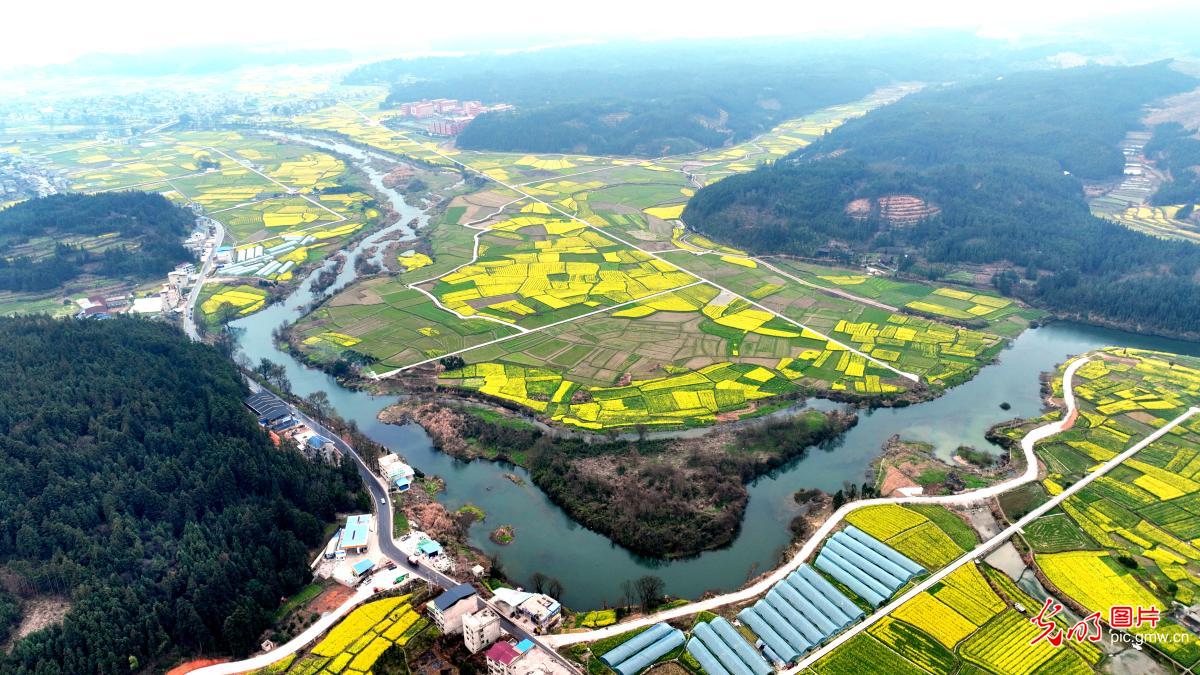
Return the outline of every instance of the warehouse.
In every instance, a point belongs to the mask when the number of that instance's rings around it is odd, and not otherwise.
[[[371,514],[362,514],[347,517],[340,542],[339,549],[349,554],[361,554],[367,552],[369,535],[372,519]]]
[[[291,409],[276,396],[266,391],[260,391],[247,397],[244,402],[254,413],[261,424],[266,425],[288,418],[292,415]]]

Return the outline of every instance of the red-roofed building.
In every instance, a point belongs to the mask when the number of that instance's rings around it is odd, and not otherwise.
[[[522,656],[522,653],[518,651],[512,643],[508,642],[497,642],[488,649],[485,655],[487,662],[489,675],[507,675],[509,668],[516,660]]]

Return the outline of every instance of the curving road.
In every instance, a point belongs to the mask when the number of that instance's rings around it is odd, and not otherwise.
[[[332,441],[339,451],[352,458],[365,485],[371,495],[376,517],[379,553],[395,562],[397,566],[396,572],[403,571],[442,588],[448,588],[457,585],[458,581],[433,568],[423,564],[410,564],[405,553],[397,546],[391,536],[393,510],[390,494],[385,484],[370,468],[354,448],[335,433],[294,406],[276,396],[279,401],[290,408],[293,414],[320,435]],[[241,661],[216,664],[192,671],[192,675],[231,675],[260,669],[301,650],[312,642],[358,605],[375,596],[374,587],[383,585],[387,591],[392,584],[367,581],[339,607],[325,614],[315,623],[290,641],[270,651]],[[505,614],[487,600],[482,600],[501,617],[501,624],[505,631],[518,639],[528,639],[543,648],[557,661],[571,672],[578,672],[576,667],[545,642],[545,637],[532,634],[508,619]],[[253,392],[263,391],[273,394],[252,380],[248,380],[249,387]]]
[[[1084,357],[1072,361],[1064,371],[1063,381],[1065,413],[1062,419],[1031,430],[1020,440],[1026,467],[1020,476],[987,487],[952,495],[879,498],[850,502],[833,513],[789,560],[766,577],[743,589],[634,620],[583,633],[567,633],[547,637],[544,641],[557,647],[582,642],[590,642],[662,621],[676,619],[702,611],[710,611],[725,605],[747,601],[766,592],[807,560],[850,512],[868,506],[886,504],[925,503],[965,505],[988,499],[1038,478],[1038,463],[1034,448],[1037,443],[1069,428],[1073,423],[1077,410],[1073,387],[1073,378],[1077,369],[1091,360]],[[1010,538],[1016,530],[1011,527],[966,555],[962,561],[976,557],[982,548],[994,546],[998,537]],[[1136,447],[1135,451],[1168,430],[1184,418],[1179,418]],[[1062,501],[1070,492],[1066,492],[1047,503],[1051,507]],[[857,633],[860,628],[853,628],[842,635]],[[871,619],[857,625],[870,625]],[[961,564],[956,561],[947,571]],[[829,644],[840,643],[841,638]]]
[[[795,666],[784,671],[788,675],[799,672],[920,593],[925,591],[963,565],[976,561],[1007,541],[1030,523],[1059,505],[1065,500],[1108,472],[1198,412],[1200,408],[1193,407],[1125,451],[1104,463],[1101,467],[1065,489],[1058,495],[1036,508],[1004,530],[930,576],[908,591],[877,610],[865,619],[841,634],[822,647],[810,653]],[[1050,426],[1046,425],[1031,432],[1026,438]],[[1064,427],[1069,427],[1069,417],[1058,424]]]

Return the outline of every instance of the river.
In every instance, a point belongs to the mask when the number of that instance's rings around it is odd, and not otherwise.
[[[658,561],[637,557],[574,522],[535,487],[521,468],[482,461],[463,463],[435,450],[425,432],[417,425],[395,426],[378,422],[377,413],[396,399],[346,389],[325,373],[306,366],[274,346],[271,333],[279,325],[296,321],[311,298],[312,274],[285,301],[232,324],[237,331],[240,350],[256,364],[263,357],[284,365],[294,393],[304,396],[323,389],[340,417],[354,420],[365,434],[399,453],[422,472],[444,477],[447,488],[441,499],[450,510],[471,502],[486,511],[486,521],[473,526],[469,534],[472,545],[500,556],[508,576],[521,583],[537,571],[560,580],[565,590],[562,601],[577,611],[618,602],[620,582],[650,573],[664,578],[667,593],[691,599],[708,590],[730,590],[776,565],[789,540],[788,523],[799,512],[790,495],[800,488],[839,489],[845,481],[861,483],[870,464],[890,435],[931,443],[943,458],[960,445],[989,446],[983,435],[991,425],[1011,418],[1037,416],[1042,409],[1038,376],[1070,356],[1110,344],[1200,355],[1200,345],[1063,322],[1024,332],[1000,354],[998,362],[985,368],[976,378],[933,401],[903,408],[860,411],[859,423],[836,441],[757,480],[749,486],[750,498],[741,531],[731,546],[684,560]],[[361,167],[378,191],[393,201],[400,219],[387,230],[413,236],[406,224],[414,218],[423,226],[427,214],[404,201],[402,195],[383,186],[381,173],[364,163]],[[364,161],[366,153],[347,145],[288,136]],[[503,523],[515,527],[516,539],[505,547],[490,542],[487,532]],[[353,257],[383,234],[379,232],[353,248],[337,287],[353,279]],[[523,477],[526,484],[518,486],[503,476],[507,471]],[[820,408],[832,407],[827,401],[813,401]],[[998,406],[1004,401],[1012,406],[1007,412]]]

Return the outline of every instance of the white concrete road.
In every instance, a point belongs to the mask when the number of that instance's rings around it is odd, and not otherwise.
[[[882,498],[861,500],[848,503],[832,514],[790,559],[775,571],[746,588],[702,601],[678,607],[634,620],[587,632],[557,634],[543,639],[556,647],[582,642],[589,642],[662,621],[680,618],[702,611],[710,611],[725,605],[748,601],[766,592],[798,567],[816,552],[817,548],[852,511],[868,506],[881,504],[930,503],[965,505],[989,499],[1038,478],[1038,463],[1034,448],[1037,443],[1068,428],[1076,413],[1076,403],[1073,389],[1073,378],[1076,371],[1091,359],[1080,358],[1071,362],[1064,371],[1064,402],[1066,410],[1062,419],[1031,430],[1021,441],[1026,468],[1021,475],[988,487],[953,495]],[[989,550],[997,539],[993,537],[963,558],[975,559],[981,550]],[[997,536],[1006,538],[1016,531],[1010,528]],[[1066,498],[1061,495],[1047,504],[1054,505]],[[1157,432],[1156,436],[1166,432],[1168,427]],[[853,634],[862,629],[851,629],[848,633]],[[869,625],[873,618],[858,625]],[[1145,446],[1140,444],[1133,451]]]
[[[298,651],[313,641],[331,627],[342,617],[359,604],[374,596],[372,587],[362,587],[337,608],[325,614],[295,638],[271,651],[244,660],[211,665],[192,671],[190,675],[231,675],[260,669],[268,666],[285,657]]]
[[[195,311],[202,288],[207,278],[213,271],[217,249],[221,246],[225,235],[224,226],[216,220],[209,218],[208,220],[215,229],[208,255],[202,263],[197,279],[185,302],[183,313],[183,327],[187,335],[194,341],[200,341],[200,336],[195,321]]]

